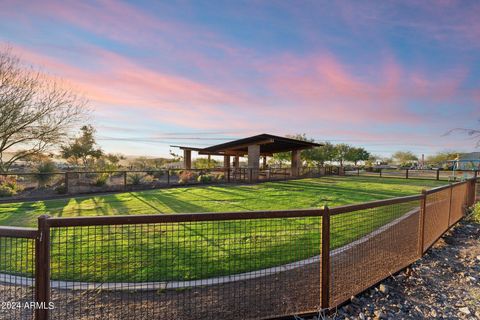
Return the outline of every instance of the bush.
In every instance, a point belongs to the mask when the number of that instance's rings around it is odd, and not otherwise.
[[[179,182],[180,184],[184,184],[195,180],[197,176],[195,172],[186,170],[184,170],[180,172],[179,177]]]
[[[473,210],[472,215],[473,220],[480,223],[480,201],[473,206]]]
[[[99,187],[104,186],[107,184],[109,178],[109,174],[107,173],[102,173],[96,178],[95,183],[95,185]]]
[[[143,175],[139,173],[129,173],[127,179],[129,183],[129,184],[134,185],[140,185],[142,182]]]
[[[142,178],[141,181],[141,182],[146,184],[151,183],[155,180],[155,177],[152,175],[147,174],[147,175]]]
[[[160,179],[167,174],[165,171],[156,171],[154,172],[153,173],[153,177],[157,179]]]
[[[63,184],[61,184],[56,187],[55,186],[55,191],[59,194],[66,194],[67,190],[65,184],[61,183]]]
[[[18,192],[23,190],[23,189],[17,182],[17,176],[0,176],[0,197],[7,197],[15,195]]]
[[[6,185],[2,185],[4,184],[0,185],[0,197],[10,197],[15,195],[16,194],[16,190],[11,188]]]
[[[205,175],[199,175],[197,179],[198,182],[203,183],[208,183],[212,181],[214,177],[212,175],[208,174],[203,174]]]
[[[44,161],[46,162],[42,162],[37,166],[36,171],[37,172],[34,176],[38,183],[38,187],[41,188],[46,186],[53,176],[53,174],[55,171],[55,166],[53,162],[51,161]]]
[[[217,181],[221,181],[225,180],[225,175],[222,173],[217,174],[215,176],[215,180]]]
[[[0,184],[1,186],[5,186],[11,189],[18,191],[20,191],[21,187],[18,185],[17,180],[17,176],[0,176]]]

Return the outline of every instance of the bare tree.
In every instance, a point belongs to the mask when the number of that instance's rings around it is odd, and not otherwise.
[[[0,49],[0,172],[6,172],[17,161],[43,152],[54,145],[64,141],[70,128],[78,123],[86,114],[87,109],[85,107],[87,102],[84,98],[61,86],[60,82],[43,74],[31,67],[25,66],[19,58],[8,48]],[[8,160],[6,153],[10,154]]]
[[[464,133],[471,137],[473,138],[471,139],[477,140],[476,145],[477,148],[480,148],[480,129],[476,129],[460,128],[457,128],[450,130],[443,135],[448,135],[455,132],[459,132]]]

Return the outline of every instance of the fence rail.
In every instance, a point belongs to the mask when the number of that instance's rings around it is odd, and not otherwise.
[[[302,167],[297,176],[292,176],[291,168],[270,168],[264,169],[242,168],[183,169],[132,170],[118,171],[76,171],[45,173],[0,173],[0,202],[6,202],[14,200],[30,200],[63,197],[67,195],[144,190],[149,189],[206,184],[249,183],[285,180],[295,178],[316,177],[326,175],[338,174],[338,169],[330,167]]]
[[[441,180],[453,182],[467,179],[477,177],[478,173],[478,170],[454,170],[456,171],[437,169],[399,169],[377,168],[371,168],[367,169],[361,168],[350,168],[349,170],[345,170],[345,175],[353,176],[393,178],[418,179]]]
[[[367,170],[359,168],[341,168],[333,166],[323,167],[302,167],[298,175],[293,176],[290,168],[268,168],[264,169],[242,168],[181,169],[138,170],[108,171],[76,171],[45,173],[0,173],[0,202],[23,201],[54,198],[83,194],[146,190],[150,189],[207,184],[252,183],[334,175],[340,175],[370,177],[443,180],[453,182],[463,180],[477,176],[478,171],[458,171],[398,169],[377,169]]]
[[[464,216],[466,208],[474,204],[477,179],[468,180],[429,190],[417,195],[330,208],[275,211],[156,215],[52,218],[45,216],[39,218],[38,229],[0,227],[0,300],[21,301],[22,307],[11,312],[0,309],[0,319],[32,319],[35,313],[36,319],[112,319],[157,318],[261,319],[317,312],[335,307],[420,258],[444,233]],[[25,308],[23,304],[32,301],[37,303],[36,308]]]

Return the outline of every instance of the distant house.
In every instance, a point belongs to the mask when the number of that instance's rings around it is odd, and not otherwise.
[[[472,153],[467,153],[459,154],[456,159],[449,160],[448,162],[452,164],[454,170],[480,170],[480,152],[470,152]]]
[[[470,152],[472,153],[468,153],[460,154],[458,159],[466,161],[469,160],[480,161],[480,152]]]

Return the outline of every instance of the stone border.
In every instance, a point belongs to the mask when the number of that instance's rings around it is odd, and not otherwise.
[[[144,282],[137,283],[119,282],[104,283],[98,282],[82,282],[55,280],[51,280],[50,285],[51,289],[78,290],[97,290],[120,291],[141,291],[154,290],[181,289],[222,284],[238,281],[250,280],[291,270],[311,264],[320,262],[320,254],[306,259],[274,267],[243,273],[226,276],[196,280],[180,281]],[[420,211],[419,206],[398,218],[380,227],[374,231],[346,245],[331,251],[331,258],[353,248],[388,230],[388,229]],[[6,274],[0,274],[0,283],[25,286],[34,286],[35,279],[31,278]]]

